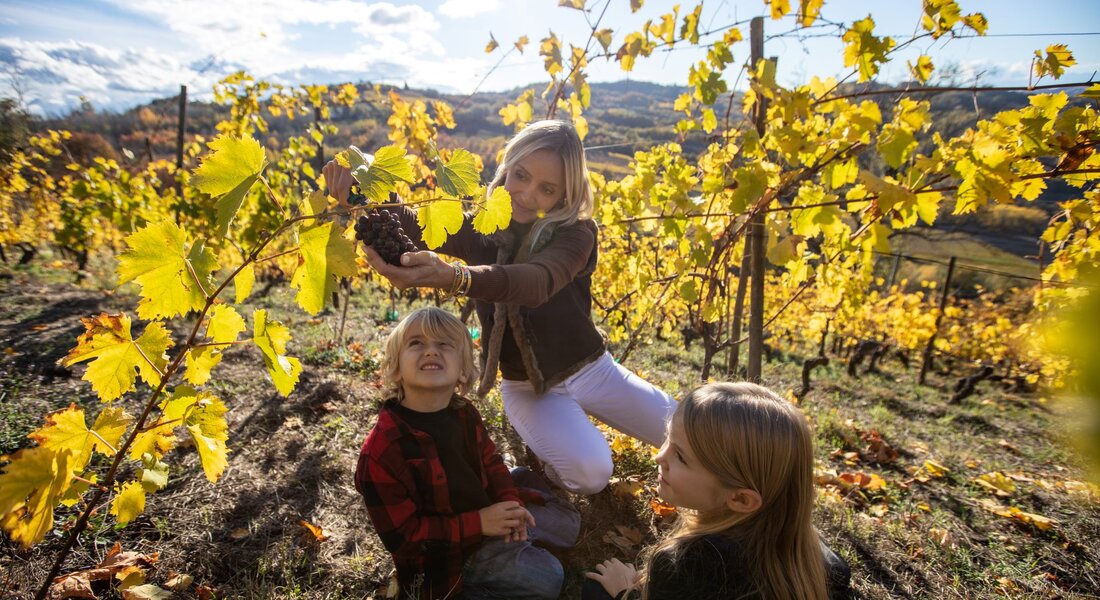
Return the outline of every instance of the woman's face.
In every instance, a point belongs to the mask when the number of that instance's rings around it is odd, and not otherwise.
[[[511,196],[512,212],[512,220],[522,224],[531,223],[557,207],[565,198],[565,177],[563,160],[557,152],[549,149],[541,149],[533,152],[517,162],[507,171],[504,186]]]

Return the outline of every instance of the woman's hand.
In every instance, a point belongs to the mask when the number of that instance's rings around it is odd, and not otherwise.
[[[454,282],[454,267],[441,259],[435,252],[429,251],[410,252],[401,255],[401,266],[397,266],[386,263],[374,249],[368,246],[364,248],[367,262],[375,272],[384,277],[393,285],[400,290],[412,287],[428,287],[449,290]]]
[[[338,200],[341,205],[346,204],[349,194],[351,185],[355,182],[350,170],[342,166],[334,160],[330,160],[323,168],[322,171],[328,190],[328,194]]]
[[[623,563],[617,559],[610,559],[598,564],[595,568],[596,572],[585,573],[585,577],[595,580],[600,583],[607,593],[615,597],[622,591],[634,588],[637,582],[637,571],[633,565]]]

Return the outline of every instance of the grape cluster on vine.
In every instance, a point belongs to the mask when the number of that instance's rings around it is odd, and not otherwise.
[[[365,215],[359,217],[355,226],[356,238],[376,250],[385,262],[398,266],[401,253],[418,251],[417,247],[404,231],[396,214],[384,209],[373,209]]]

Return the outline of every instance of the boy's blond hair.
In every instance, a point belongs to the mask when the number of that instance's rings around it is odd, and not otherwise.
[[[400,383],[399,362],[400,351],[410,327],[419,324],[423,334],[435,340],[444,340],[450,342],[458,349],[461,363],[459,369],[460,378],[456,385],[456,391],[462,396],[468,394],[478,380],[476,364],[473,355],[473,344],[469,331],[461,321],[448,311],[434,307],[426,307],[415,310],[405,317],[391,332],[386,340],[384,356],[380,368],[383,381],[384,398],[397,398],[400,402],[404,396],[403,389]]]

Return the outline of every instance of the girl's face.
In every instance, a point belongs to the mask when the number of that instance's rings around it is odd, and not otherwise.
[[[414,323],[407,329],[398,354],[398,383],[402,386],[407,396],[423,392],[453,392],[460,380],[462,363],[460,349],[449,340],[433,338],[424,332],[420,323]]]
[[[655,459],[659,469],[659,480],[658,493],[664,501],[676,506],[706,513],[723,509],[735,490],[724,485],[709,471],[702,466],[692,450],[686,436],[682,421],[679,415],[674,415],[665,441]]]
[[[563,201],[565,194],[565,177],[563,161],[558,153],[549,149],[541,149],[533,152],[516,163],[507,171],[504,186],[511,196],[512,212],[512,220],[522,224],[531,223],[556,207]]]

